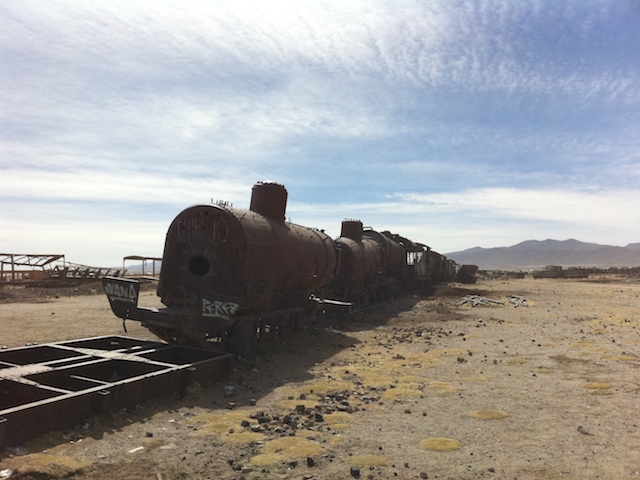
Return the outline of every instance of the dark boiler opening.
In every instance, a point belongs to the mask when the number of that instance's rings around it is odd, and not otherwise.
[[[208,259],[203,256],[195,256],[190,260],[189,265],[189,270],[193,275],[198,276],[204,276],[209,272],[210,266]]]

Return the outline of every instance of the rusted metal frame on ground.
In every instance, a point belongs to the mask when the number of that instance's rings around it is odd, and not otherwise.
[[[476,295],[471,295],[465,296],[462,300],[457,303],[457,307],[465,304],[471,302],[473,307],[479,305],[488,306],[491,304],[499,304],[503,306],[504,302]]]
[[[4,350],[0,354],[0,447],[16,444],[53,429],[59,429],[81,421],[90,416],[175,393],[184,392],[190,382],[206,383],[220,378],[231,369],[233,355],[181,345],[171,345],[117,336],[106,336]]]
[[[509,302],[515,305],[515,307],[524,306],[528,306],[526,298],[522,296],[515,295],[511,295],[509,298]]]

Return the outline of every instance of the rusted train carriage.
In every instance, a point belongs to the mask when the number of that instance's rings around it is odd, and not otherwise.
[[[358,220],[348,220],[342,223],[341,236],[334,241],[323,231],[285,222],[287,192],[283,185],[261,181],[253,187],[249,210],[236,209],[224,204],[195,205],[184,210],[172,222],[167,233],[157,293],[166,308],[155,309],[138,306],[139,283],[121,278],[106,278],[103,283],[114,313],[124,319],[138,320],[148,329],[169,343],[184,343],[222,348],[241,357],[249,355],[255,338],[286,327],[295,327],[301,318],[313,316],[320,303],[341,300],[357,303],[368,303],[395,297],[402,289],[420,284],[453,281],[457,264],[425,246],[386,231],[380,232],[367,228]]]
[[[402,246],[395,242],[388,232],[381,233],[369,228],[364,229],[361,220],[345,220],[342,224],[340,237],[336,240],[340,253],[340,263],[336,277],[332,283],[333,287],[333,292],[338,298],[363,304],[374,303],[379,300],[395,297],[400,292],[402,279],[406,273],[406,254]]]

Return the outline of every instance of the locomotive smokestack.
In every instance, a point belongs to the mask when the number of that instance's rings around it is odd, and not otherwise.
[[[262,215],[270,219],[283,223],[285,220],[286,206],[288,195],[287,191],[284,186],[273,182],[257,182],[252,189],[252,195],[250,205],[250,210],[254,212]]]
[[[357,242],[361,242],[363,235],[363,225],[361,221],[357,220],[345,220],[342,222],[341,233],[341,237],[348,238]]]

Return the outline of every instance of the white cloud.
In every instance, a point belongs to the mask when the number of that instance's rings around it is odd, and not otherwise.
[[[185,207],[191,204],[219,200],[238,201],[246,197],[253,182],[235,181],[214,176],[215,168],[210,176],[198,176],[146,175],[135,169],[102,172],[93,170],[65,171],[41,171],[35,178],[32,171],[14,169],[5,172],[3,191],[4,197],[22,201],[44,201],[55,202],[59,201],[90,202],[108,202],[150,206],[157,204]]]
[[[510,188],[490,188],[438,194],[398,194],[385,201],[362,204],[343,204],[305,205],[292,202],[288,215],[298,223],[324,227],[333,235],[338,235],[341,221],[347,218],[356,218],[378,230],[388,229],[432,246],[442,252],[461,250],[478,245],[486,247],[506,246],[530,239],[558,239],[577,238],[583,241],[623,246],[637,240],[637,226],[640,222],[640,212],[636,207],[639,194],[635,191],[576,192],[556,190],[530,190]]]
[[[432,211],[466,213],[479,213],[484,218],[508,217],[524,221],[529,220],[556,222],[563,222],[570,225],[579,224],[584,225],[593,224],[621,228],[626,228],[640,221],[640,212],[635,206],[638,199],[636,191],[577,192],[562,190],[528,190],[512,188],[489,188],[431,195],[413,194],[399,196],[407,205],[411,205],[410,213],[415,213]]]
[[[121,205],[130,202],[132,214],[149,209],[155,215],[213,198],[247,206],[252,182],[269,176],[301,189],[299,198],[290,197],[291,215],[297,222],[337,230],[343,217],[358,216],[373,226],[400,230],[427,242],[438,241],[442,252],[466,247],[529,239],[532,235],[569,236],[600,242],[636,241],[638,217],[629,206],[637,204],[638,162],[638,103],[640,99],[640,66],[634,56],[632,29],[609,30],[610,13],[626,8],[605,3],[480,1],[382,2],[119,1],[47,2],[6,0],[1,5],[0,51],[6,63],[0,82],[0,166],[3,171],[0,222],[12,221],[4,240],[14,245],[30,245],[20,232],[30,232],[34,238],[61,238],[72,231],[92,245],[101,241],[82,229],[82,217],[93,232],[108,224],[114,233],[109,245],[117,244],[118,225],[145,230],[148,219],[135,224]],[[114,201],[114,210],[101,222],[82,203],[105,206]],[[49,236],[35,234],[60,228]]]

